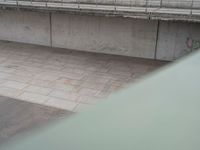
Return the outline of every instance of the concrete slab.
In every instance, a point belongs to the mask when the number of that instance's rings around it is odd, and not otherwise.
[[[157,69],[166,64],[166,62],[151,60],[128,57],[94,53],[75,51],[64,49],[52,48],[40,46],[0,41],[0,95],[1,95],[26,101],[54,107],[64,109],[71,111],[79,111],[79,108],[86,105],[91,106],[103,100],[112,93],[113,93],[126,87],[138,80],[148,73],[152,72],[153,70]]]

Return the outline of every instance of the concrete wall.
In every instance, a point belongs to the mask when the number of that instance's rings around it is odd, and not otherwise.
[[[157,21],[139,20],[134,19],[118,18],[108,18],[104,17],[76,15],[60,14],[52,14],[52,45],[55,47],[60,47],[64,48],[80,50],[113,54],[139,57],[148,58],[154,58],[155,52],[156,39],[157,27]]]
[[[192,51],[194,51],[200,48],[200,24],[196,23],[177,22],[157,21],[152,21],[135,19],[93,16],[52,13],[44,13],[24,11],[15,11],[17,10],[8,11],[2,10],[0,13],[0,40],[4,40],[13,41],[36,44],[70,49],[95,52],[113,54],[137,57],[165,60],[173,60],[182,56]]]
[[[162,22],[164,21],[160,22],[158,38],[157,47],[157,54],[156,58],[162,60],[173,60],[185,55],[186,54],[192,51],[196,50],[200,48],[200,24],[181,22]]]
[[[49,14],[47,13],[32,12],[26,11],[27,12],[19,11],[9,11],[4,10],[0,11],[0,39],[4,40],[21,42],[28,43],[44,45],[49,46],[50,40],[50,31],[49,18]]]

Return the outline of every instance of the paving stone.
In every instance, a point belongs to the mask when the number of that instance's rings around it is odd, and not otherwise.
[[[75,86],[72,85],[67,83],[67,82],[62,83],[60,82],[54,81],[56,82],[51,83],[53,84],[53,87],[51,88],[61,90],[63,91],[72,92],[76,90]]]
[[[12,81],[7,81],[3,83],[2,82],[1,86],[12,88],[21,90],[28,86],[28,84],[20,82]]]
[[[93,96],[97,95],[100,91],[98,90],[86,88],[82,88],[81,90],[80,88],[79,94],[82,95],[89,96]]]
[[[11,81],[15,81],[25,83],[27,83],[31,81],[31,78],[26,76],[12,75],[14,74],[10,75],[4,79]]]
[[[53,75],[46,73],[48,74],[39,74],[34,76],[34,79],[45,80],[50,81],[54,81],[58,79],[59,77],[60,76]]]
[[[32,85],[38,86],[42,87],[51,88],[55,85],[52,84],[54,83],[48,80],[34,79],[33,78],[29,84]]]
[[[107,77],[102,76],[100,75],[94,74],[90,74],[86,76],[85,76],[84,80],[87,81],[89,81],[103,84],[107,84],[110,80],[111,78],[107,76]]]
[[[105,98],[112,93],[126,87],[131,83],[133,83],[146,74],[164,65],[165,63],[158,61],[135,58],[102,54],[93,53],[46,47],[34,45],[0,41],[0,95],[3,95],[20,99],[26,101],[48,105],[78,111],[81,106],[91,106],[87,104],[93,104],[99,101],[99,98]],[[81,103],[78,106],[77,103]]]
[[[98,102],[99,100],[99,98],[94,96],[81,96],[78,98],[78,102],[80,102],[84,104],[94,104]]]
[[[79,86],[82,88],[87,88],[99,90],[103,90],[107,85],[108,84],[103,84],[96,82],[84,81],[86,82],[84,82]]]
[[[5,82],[7,81],[4,79],[0,79],[0,84],[4,83]]]
[[[11,88],[7,87],[4,87],[0,86],[0,95],[3,96],[9,97],[13,97],[13,98],[18,96],[18,95],[22,93],[22,91],[18,89]]]
[[[73,94],[73,92],[69,92],[60,90],[55,90],[49,94],[49,96],[58,98],[72,101],[76,101],[78,97],[78,94],[74,92]]]
[[[15,72],[16,70],[16,68],[14,68],[7,66],[3,66],[5,67],[0,67],[0,72],[11,73]]]
[[[23,90],[30,92],[36,93],[44,95],[48,95],[53,89],[49,88],[47,88],[36,86],[31,85],[27,87]]]
[[[66,67],[63,69],[62,70],[62,71],[72,73],[74,73],[77,74],[75,73],[79,74],[83,74],[87,71],[85,70],[80,68],[80,69],[75,68],[70,66],[71,67]]]
[[[0,79],[3,79],[9,76],[11,74],[0,72]]]
[[[34,103],[43,104],[44,104],[44,102],[50,97],[43,95],[39,94],[30,92],[25,92],[21,94],[22,95],[17,96],[17,98],[22,100]]]
[[[60,78],[56,80],[56,82],[60,82],[66,84],[68,84],[76,86],[80,85],[84,82],[82,80],[78,80],[66,78],[64,77],[60,77]]]
[[[78,103],[70,101],[67,101],[62,99],[51,97],[44,103],[44,105],[54,107],[61,109],[69,110],[70,111],[74,111],[75,107],[79,104]]]
[[[70,78],[68,79],[80,80],[84,77],[83,74],[75,73],[74,73],[67,72],[63,74],[63,77]]]

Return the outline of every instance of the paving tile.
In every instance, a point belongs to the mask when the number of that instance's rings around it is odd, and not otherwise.
[[[99,90],[103,90],[107,85],[108,84],[104,84],[96,82],[84,81],[86,82],[84,82],[79,86],[83,88],[87,88]]]
[[[3,83],[2,82],[1,86],[8,87],[16,89],[23,89],[28,86],[28,84],[20,82],[12,81],[7,81]]]
[[[51,88],[61,90],[69,92],[72,92],[76,90],[75,88],[76,87],[72,85],[65,82],[63,83],[55,81],[56,82],[52,82],[52,86],[54,86]]]
[[[43,69],[54,70],[61,70],[65,67],[62,65],[54,65],[56,64],[52,65],[46,64],[48,65],[43,65],[42,67]]]
[[[99,100],[99,98],[94,96],[81,96],[78,98],[78,102],[80,102],[84,104],[94,104],[98,102]]]
[[[2,66],[4,67],[0,67],[0,72],[11,73],[15,72],[16,70],[16,68],[12,68],[12,66]]]
[[[39,68],[43,65],[40,63],[32,62],[24,61],[24,64],[22,65],[32,67],[37,67]]]
[[[85,76],[84,80],[87,81],[95,82],[105,84],[109,82],[110,80],[110,79],[107,75],[106,77],[99,75],[94,74],[90,74],[86,76]]]
[[[0,63],[2,63],[6,61],[8,59],[6,57],[2,56],[2,50],[1,52]]]
[[[80,89],[79,93],[80,95],[89,96],[93,96],[97,95],[100,91],[98,90],[87,88],[84,88]]]
[[[3,79],[9,76],[11,74],[0,72],[0,79]]]
[[[55,81],[58,82],[63,83],[68,85],[68,84],[76,86],[81,85],[83,82],[83,80],[79,80],[71,79],[64,77],[61,77]]]
[[[34,79],[33,79],[28,83],[31,85],[40,86],[41,87],[52,88],[53,86],[52,82],[48,80]]]
[[[11,81],[15,81],[25,83],[31,82],[29,81],[33,80],[29,77],[25,76],[21,76],[12,74],[13,75],[10,75],[4,79]]]
[[[17,89],[6,87],[4,87],[0,86],[0,95],[8,97],[13,97],[14,98],[18,96],[18,95],[22,93],[22,91]]]
[[[71,67],[66,67],[63,69],[62,70],[62,71],[72,73],[82,74],[86,73],[86,70],[79,68],[81,69],[76,68],[69,66]]]
[[[35,74],[35,73],[23,70],[17,70],[14,72],[12,73],[19,76],[23,76],[30,77],[30,78],[34,76]]]
[[[21,64],[16,66],[18,66],[16,69],[20,71],[24,71],[29,72],[35,74],[43,72],[43,69],[38,67],[30,66],[28,66]]]
[[[25,101],[29,101],[29,102],[42,104],[50,97],[43,95],[39,94],[30,92],[25,92],[21,94],[22,95],[17,96],[17,98]]]
[[[43,74],[39,74],[33,77],[36,79],[44,80],[53,81],[57,80],[59,77],[58,75],[53,75],[49,73],[50,74],[46,73],[41,73]]]
[[[108,73],[115,74],[116,74],[123,77],[131,77],[133,73],[130,71],[129,71],[125,70],[127,71],[123,70],[112,69],[108,71],[110,72]]]
[[[36,93],[46,95],[47,95],[54,89],[48,88],[47,88],[36,86],[31,85],[27,87],[23,90],[26,91]]]
[[[36,57],[36,58],[32,56],[33,57],[28,57],[30,58],[26,61],[28,62],[37,63],[41,64],[45,62],[45,58],[44,60],[43,57]]]
[[[0,79],[0,86],[3,82],[4,84],[7,80],[4,79]]]
[[[69,92],[60,90],[55,90],[49,94],[49,96],[58,98],[72,101],[76,101],[78,97],[78,94],[73,92]]]
[[[99,99],[108,97],[108,95],[121,89],[136,81],[146,74],[164,65],[165,63],[149,60],[127,57],[102,54],[84,52],[46,47],[34,45],[16,43],[12,42],[7,43],[0,40],[0,95],[3,95],[35,103],[40,103],[64,109],[80,111],[85,107],[92,107],[87,104],[94,104],[99,101]]]
[[[69,110],[70,111],[74,111],[75,107],[79,104],[78,103],[70,101],[67,101],[62,99],[51,97],[43,104],[45,105],[58,108],[61,109]]]

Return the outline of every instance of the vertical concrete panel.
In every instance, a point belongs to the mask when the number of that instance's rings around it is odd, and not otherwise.
[[[168,7],[177,7],[182,8],[187,7],[191,7],[192,3],[192,1],[190,0],[182,0],[184,1],[178,0],[162,0],[162,2],[163,6]]]
[[[155,49],[156,41],[157,21],[152,21],[132,19],[122,18],[112,18],[92,16],[82,15],[57,14],[56,14],[52,14],[52,45],[55,47],[59,47],[78,50],[97,52],[104,53],[122,55],[139,57],[148,58],[154,58]]]
[[[161,21],[159,31],[158,37],[157,54],[156,53],[157,59],[164,60],[173,60],[185,55],[190,52],[198,49],[199,47],[200,49],[200,24],[195,23],[177,22],[173,22]]]
[[[0,40],[4,40],[20,42],[36,44],[49,46],[50,44],[50,32],[49,17],[48,13],[43,13],[27,11],[15,11],[17,10],[10,11],[2,10],[4,11],[0,11]]]

